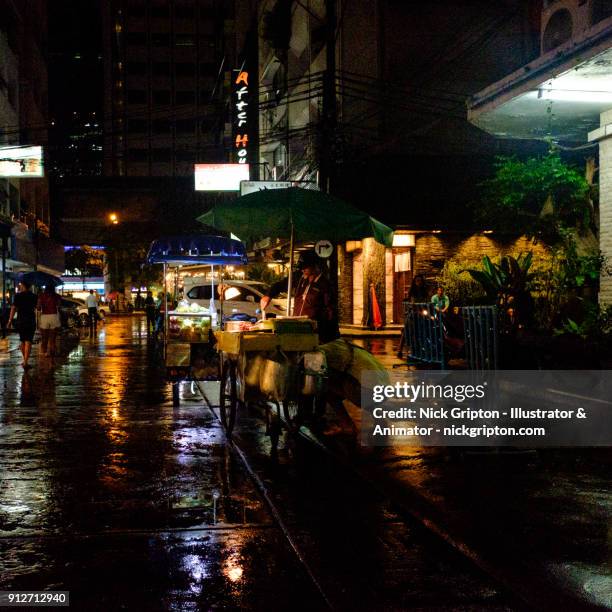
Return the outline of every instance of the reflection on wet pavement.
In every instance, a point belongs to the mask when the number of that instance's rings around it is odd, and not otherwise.
[[[97,336],[63,341],[62,354],[52,363],[33,356],[34,367],[27,374],[20,370],[17,352],[0,357],[0,472],[0,589],[70,589],[73,610],[199,610],[214,609],[323,610],[322,600],[285,540],[210,411],[184,386],[181,406],[173,409],[170,392],[140,317],[109,318],[108,324],[98,330]],[[477,606],[471,609],[506,609],[505,599],[473,568],[418,527],[408,526],[386,506],[321,458],[296,450],[293,462],[284,450],[276,467],[269,462],[269,442],[257,415],[243,414],[238,432],[256,467],[340,609],[403,609],[413,607]],[[212,398],[216,392],[214,382],[209,386]]]

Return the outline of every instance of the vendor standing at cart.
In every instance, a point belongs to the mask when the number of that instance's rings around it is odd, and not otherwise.
[[[340,337],[339,329],[334,297],[331,283],[324,273],[322,264],[318,256],[313,252],[306,252],[301,255],[298,265],[298,270],[294,273],[292,285],[295,289],[292,316],[305,316],[317,322],[317,327],[320,343],[327,343]],[[270,301],[284,291],[288,291],[288,278],[273,284],[267,295],[261,298],[260,303],[262,311],[269,305]]]

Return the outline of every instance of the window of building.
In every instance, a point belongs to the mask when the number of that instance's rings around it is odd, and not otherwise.
[[[195,120],[189,119],[182,119],[176,121],[176,132],[184,134],[185,133],[194,133],[196,126]]]
[[[167,119],[157,119],[153,121],[153,132],[158,134],[169,133],[171,132],[171,122]]]
[[[175,46],[182,47],[191,47],[195,46],[196,42],[196,38],[194,34],[175,34]]]
[[[127,95],[127,100],[128,104],[147,104],[147,92],[144,90],[128,90]]]
[[[207,104],[210,102],[211,98],[214,88],[214,82],[210,82],[208,86],[200,90],[200,105]]]
[[[200,19],[204,21],[213,20],[216,16],[217,11],[215,9],[210,3],[203,3],[200,7]]]
[[[147,121],[143,119],[128,119],[127,128],[129,133],[147,133]]]
[[[155,76],[170,76],[170,62],[153,62],[152,71]]]
[[[168,3],[155,3],[151,8],[151,17],[162,18],[167,19],[169,16],[169,7]]]
[[[214,63],[210,62],[200,63],[199,69],[201,77],[216,77],[217,71],[217,67]]]
[[[146,75],[147,71],[147,67],[146,63],[142,62],[127,62],[127,72],[133,75]]]
[[[182,105],[191,104],[195,104],[195,91],[177,91],[175,97],[176,104]]]
[[[182,150],[178,150],[175,154],[176,160],[177,162],[188,163],[195,163],[195,156],[193,152],[189,151]]]
[[[214,31],[213,27],[209,28],[200,27],[199,46],[201,48],[216,48],[217,44],[217,40],[214,35]],[[202,31],[207,29],[207,32]]]
[[[146,5],[138,3],[136,4],[129,4],[127,8],[127,15],[130,17],[141,18],[146,16]]]
[[[158,47],[164,47],[170,45],[170,34],[166,33],[153,33],[151,39],[153,46]]]
[[[195,19],[195,6],[191,3],[180,3],[175,5],[175,17],[178,19]]]
[[[148,149],[142,148],[130,148],[127,152],[127,156],[129,161],[136,162],[148,162]]]
[[[215,121],[213,117],[208,117],[201,121],[200,126],[200,130],[202,134],[208,134],[212,133],[213,130],[215,125]]]
[[[171,92],[168,90],[154,90],[152,96],[153,104],[158,105],[167,105],[171,103]]]
[[[153,148],[152,151],[152,162],[170,162],[172,157],[172,150],[169,148]]]
[[[175,64],[175,71],[177,76],[193,77],[195,72],[195,63],[188,63],[182,62]]]
[[[126,44],[129,46],[145,46],[147,43],[147,32],[126,32]]]

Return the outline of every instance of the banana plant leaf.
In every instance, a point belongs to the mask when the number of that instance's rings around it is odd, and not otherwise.
[[[335,244],[348,240],[358,240],[369,237],[386,246],[392,246],[393,230],[365,213],[340,199],[318,191],[291,187],[289,188],[258,191],[218,205],[198,218],[199,222],[236,235],[243,241],[251,241],[267,237],[280,238],[290,238],[293,229],[295,241],[305,241],[328,240]]]

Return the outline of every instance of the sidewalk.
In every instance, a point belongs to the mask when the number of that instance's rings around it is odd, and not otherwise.
[[[375,330],[361,326],[353,325],[340,325],[340,332],[342,336],[351,337],[368,337],[372,336],[377,337],[395,337],[399,338],[401,335],[403,326],[399,325],[390,325],[380,329]]]
[[[8,333],[5,339],[0,338],[0,355],[4,354],[8,354],[13,351],[19,348],[19,339],[17,334]]]

